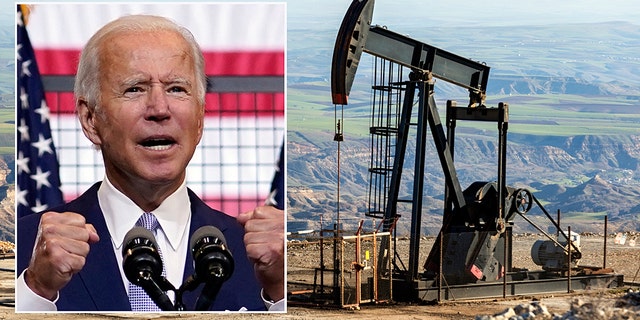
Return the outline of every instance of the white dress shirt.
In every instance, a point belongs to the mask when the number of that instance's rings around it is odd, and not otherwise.
[[[177,190],[163,201],[159,207],[152,211],[161,226],[155,232],[156,241],[162,254],[167,280],[177,288],[182,284],[186,257],[188,248],[190,219],[191,219],[190,204],[186,186],[184,182]],[[124,238],[127,232],[133,228],[140,217],[144,212],[131,200],[115,188],[106,177],[98,190],[98,200],[103,213],[107,228],[109,231],[118,266],[122,266],[122,249]],[[128,291],[129,283],[122,268],[120,268],[121,276],[124,286]],[[169,298],[174,301],[173,292],[168,291]]]

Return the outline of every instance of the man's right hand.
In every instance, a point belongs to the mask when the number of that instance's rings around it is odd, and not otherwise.
[[[42,215],[38,229],[38,233],[30,262],[25,274],[25,281],[28,287],[35,293],[45,298],[53,301],[56,297],[58,292],[70,281],[72,276],[83,268],[90,249],[90,244],[97,242],[100,238],[92,224],[86,224],[85,218],[77,213],[69,212],[60,213],[54,212],[47,212]]]

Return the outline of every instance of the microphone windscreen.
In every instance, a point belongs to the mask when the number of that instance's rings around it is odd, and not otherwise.
[[[151,231],[142,227],[135,227],[126,233],[123,243],[123,251],[128,249],[130,242],[138,238],[142,238],[148,240],[157,250],[158,246],[156,242],[155,237]]]
[[[192,236],[190,242],[190,248],[193,250],[199,241],[206,237],[210,237],[219,239],[222,243],[222,244],[226,246],[226,240],[222,232],[218,228],[211,226],[203,226],[196,230]]]

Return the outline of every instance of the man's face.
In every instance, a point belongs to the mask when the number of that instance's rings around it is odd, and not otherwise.
[[[94,131],[85,131],[90,140],[101,148],[108,177],[116,187],[125,188],[139,184],[170,185],[180,184],[184,178],[185,169],[193,154],[202,134],[203,118],[203,107],[197,101],[195,70],[188,45],[178,34],[166,31],[121,33],[103,42],[100,73],[100,101],[95,113],[88,116],[88,123],[93,125]]]

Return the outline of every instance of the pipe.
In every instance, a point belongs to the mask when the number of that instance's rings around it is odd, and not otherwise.
[[[608,215],[605,215],[604,220],[604,236],[603,255],[603,269],[605,269],[607,264],[607,243]]]

